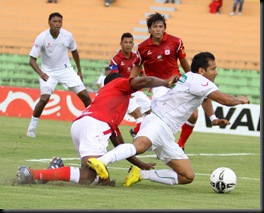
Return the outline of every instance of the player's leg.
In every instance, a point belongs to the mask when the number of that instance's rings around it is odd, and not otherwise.
[[[133,139],[138,132],[141,124],[141,123],[143,119],[142,113],[141,112],[140,107],[137,103],[136,101],[136,97],[132,96],[129,101],[129,105],[128,108],[127,113],[135,119],[136,125],[134,128],[130,129],[130,133],[132,137]]]
[[[192,114],[188,120],[188,121],[183,124],[182,127],[181,133],[178,141],[178,144],[184,151],[185,145],[188,139],[192,133],[195,126],[195,124],[198,118],[198,109],[196,109]]]
[[[56,79],[49,75],[49,77],[48,81],[45,81],[40,78],[39,79],[40,87],[40,91],[41,95],[39,100],[35,107],[34,108],[33,114],[27,130],[27,136],[30,137],[36,137],[36,130],[39,119],[42,113],[50,98],[50,97],[54,90],[58,82]]]

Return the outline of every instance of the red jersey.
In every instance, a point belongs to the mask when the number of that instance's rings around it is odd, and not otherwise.
[[[79,117],[74,120],[77,120],[84,116],[90,116],[104,122],[108,123],[112,131],[116,131],[119,125],[122,121],[127,111],[131,94],[137,91],[131,88],[129,83],[132,78],[117,78],[108,83],[101,88],[96,95],[92,102],[82,113]]]
[[[135,65],[139,65],[143,64],[145,72],[147,76],[153,76],[158,77],[162,79],[167,79],[173,75],[180,74],[178,63],[178,59],[182,59],[186,57],[186,55],[183,43],[181,39],[177,37],[164,33],[161,43],[158,45],[152,42],[151,36],[146,40],[139,44],[137,52],[138,56],[134,62]]]
[[[133,63],[135,59],[137,56],[134,52],[131,52],[130,57],[128,58],[125,57],[121,50],[119,50],[119,52],[111,59],[110,64],[109,66],[112,72],[119,72],[123,77],[128,78],[130,77],[131,72],[133,65]]]

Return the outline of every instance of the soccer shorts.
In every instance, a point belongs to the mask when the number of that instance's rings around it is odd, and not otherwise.
[[[85,116],[73,122],[71,126],[71,136],[76,150],[81,158],[87,156],[99,156],[104,155],[107,151],[107,147],[109,143],[108,140],[111,135],[110,127],[107,123],[100,121],[92,117],[89,116]]]
[[[65,87],[63,88],[68,88],[72,91],[77,94],[81,91],[85,90],[86,89],[79,75],[74,71],[73,67],[69,67],[62,69],[53,71],[51,72],[46,72],[49,77],[50,78],[46,81],[45,81],[39,77],[40,88],[41,94],[51,94],[55,91],[54,90],[58,83],[60,83]]]
[[[129,113],[133,112],[136,108],[140,107],[141,114],[143,114],[149,110],[150,110],[151,101],[149,97],[143,92],[141,91],[137,91],[131,95],[132,97],[130,99],[128,108],[127,113]]]
[[[151,113],[145,117],[142,122],[141,125],[140,129],[136,136],[136,137],[143,136],[147,137],[151,140],[152,144],[152,149],[160,160],[166,164],[171,160],[176,159],[188,159],[188,157],[184,152],[179,146],[175,140],[175,137],[170,129],[167,124],[158,117],[152,113]]]

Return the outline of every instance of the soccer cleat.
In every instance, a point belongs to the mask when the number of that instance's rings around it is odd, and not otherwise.
[[[19,168],[18,166],[17,179],[17,184],[27,184],[34,183],[33,179],[33,175],[29,168],[25,166],[20,166]]]
[[[129,131],[131,136],[132,136],[133,140],[135,138],[136,134],[133,129],[129,129],[131,130]]]
[[[64,164],[62,159],[58,157],[53,157],[53,158],[50,163],[48,167],[46,168],[49,169],[54,169],[62,167],[64,167]],[[38,183],[41,184],[45,184],[50,181],[38,180]]]
[[[135,183],[140,182],[142,180],[142,176],[140,174],[140,169],[136,166],[131,166],[128,172],[129,172],[128,176],[125,178],[124,182],[124,186],[128,187]]]
[[[53,169],[57,168],[64,167],[63,160],[61,158],[57,157],[53,157],[53,158],[50,163],[48,167],[46,168],[49,169]]]
[[[94,170],[101,179],[107,179],[109,175],[107,170],[104,164],[99,160],[95,158],[89,158],[87,162],[88,167]]]
[[[27,134],[25,134],[29,137],[36,137],[35,129],[29,129],[28,131],[27,129]]]

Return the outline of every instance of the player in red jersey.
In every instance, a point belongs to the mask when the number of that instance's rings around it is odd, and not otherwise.
[[[190,66],[186,58],[186,54],[184,46],[182,39],[166,33],[166,20],[164,16],[159,13],[149,15],[147,19],[147,25],[150,37],[138,45],[137,55],[138,55],[134,62],[134,66],[131,73],[132,77],[138,76],[143,66],[146,76],[154,76],[158,77],[162,79],[166,79],[173,75],[181,75],[179,70],[178,61],[179,61],[181,66],[186,73],[190,71]],[[179,146],[184,149],[185,144],[192,132],[198,117],[198,110],[196,109],[186,123],[182,127],[181,135],[178,141]],[[164,87],[157,87],[152,89],[153,94],[152,99],[159,97],[164,94],[169,90]],[[213,106],[208,99],[208,108]]]
[[[67,166],[63,166],[59,168],[39,170],[31,169],[25,166],[20,166],[18,170],[17,178],[17,184],[25,184],[30,183],[35,180],[50,181],[68,181],[85,184],[96,184],[102,180],[96,176],[96,172],[90,169],[87,164],[87,160],[90,158],[97,158],[107,153],[108,140],[109,137],[114,146],[124,143],[121,133],[118,128],[127,110],[131,94],[143,88],[150,88],[158,86],[172,87],[177,80],[179,76],[173,76],[167,80],[163,80],[155,77],[125,78],[118,73],[110,73],[105,79],[104,83],[105,85],[100,89],[90,105],[83,111],[81,115],[74,120],[71,127],[71,134],[72,140],[81,160],[81,168]],[[128,161],[142,169],[148,170],[154,168],[155,163],[144,163],[134,156],[127,159]],[[104,183],[105,184],[109,183],[110,181],[109,177],[106,177]]]
[[[121,48],[116,55],[114,55],[110,62],[109,66],[111,70],[111,72],[115,72],[120,73],[123,77],[128,78],[130,77],[131,71],[133,67],[133,63],[135,59],[138,56],[132,51],[134,44],[134,40],[132,34],[128,32],[122,34],[120,44]],[[133,138],[137,133],[139,130],[142,121],[144,116],[150,112],[150,106],[151,102],[149,97],[142,91],[136,91],[135,93],[131,94],[131,98],[129,104],[127,112],[130,115],[135,119],[136,123],[136,127],[130,130],[130,134],[131,134]],[[143,71],[141,71],[138,75],[142,75]]]

